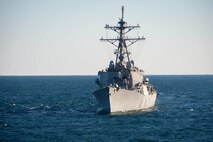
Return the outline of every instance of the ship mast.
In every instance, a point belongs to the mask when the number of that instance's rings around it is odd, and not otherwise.
[[[127,22],[124,21],[124,6],[122,6],[122,13],[121,20],[120,18],[117,26],[111,26],[107,25],[106,24],[105,29],[110,30],[112,30],[119,34],[117,38],[101,38],[100,41],[106,41],[117,47],[117,50],[115,51],[116,57],[115,65],[120,62],[120,63],[124,62],[127,57],[127,61],[130,62],[130,58],[129,56],[130,52],[128,51],[128,47],[132,45],[136,42],[140,40],[145,40],[145,38],[144,37],[128,38],[126,35],[127,33],[136,28],[140,28],[140,26],[139,25],[135,26],[127,26]],[[119,58],[119,62],[118,60]]]

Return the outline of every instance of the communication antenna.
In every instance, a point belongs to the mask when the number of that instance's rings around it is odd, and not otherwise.
[[[122,19],[124,19],[124,6],[122,6]]]

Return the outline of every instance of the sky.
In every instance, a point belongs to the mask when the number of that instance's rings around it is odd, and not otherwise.
[[[111,60],[115,59],[113,52],[115,48],[111,44],[98,40],[102,37],[117,37],[116,33],[111,32],[104,29],[105,24],[116,25],[121,15],[121,5],[125,7],[124,19],[130,25],[141,25],[140,29],[132,32],[129,36],[144,36],[147,40],[134,44],[129,50],[133,51],[131,56],[135,61],[136,66],[143,69],[147,75],[203,74],[213,74],[213,0],[106,0],[108,1],[100,0],[0,0],[0,75],[96,75],[98,71],[106,68]]]

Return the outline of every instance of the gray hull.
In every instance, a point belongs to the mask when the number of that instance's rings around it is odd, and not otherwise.
[[[100,89],[99,89],[93,93],[96,99],[98,104],[98,108],[97,113],[101,113],[118,112],[124,112],[129,111],[146,109],[154,106],[156,98],[156,92],[149,92],[146,90],[144,90],[144,93],[137,92],[132,90],[121,89],[117,89],[113,87],[108,87]]]

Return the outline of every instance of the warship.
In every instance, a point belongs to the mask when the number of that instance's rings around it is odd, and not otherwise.
[[[115,56],[115,61],[110,61],[109,66],[105,69],[98,72],[98,77],[96,81],[97,86],[97,90],[93,92],[98,106],[97,111],[98,114],[120,112],[135,111],[147,109],[153,107],[155,104],[157,93],[153,86],[149,83],[149,79],[144,77],[144,71],[135,66],[134,60],[130,59],[131,52],[129,52],[128,47],[132,45],[138,41],[142,41],[146,38],[138,36],[133,38],[127,37],[127,33],[133,30],[133,29],[140,28],[139,24],[135,26],[127,25],[127,21],[124,21],[124,6],[122,6],[122,15],[118,22],[117,26],[112,26],[106,25],[105,28],[107,30],[112,30],[118,34],[118,38],[101,38],[100,41],[106,41],[110,43],[116,47],[114,52]]]

